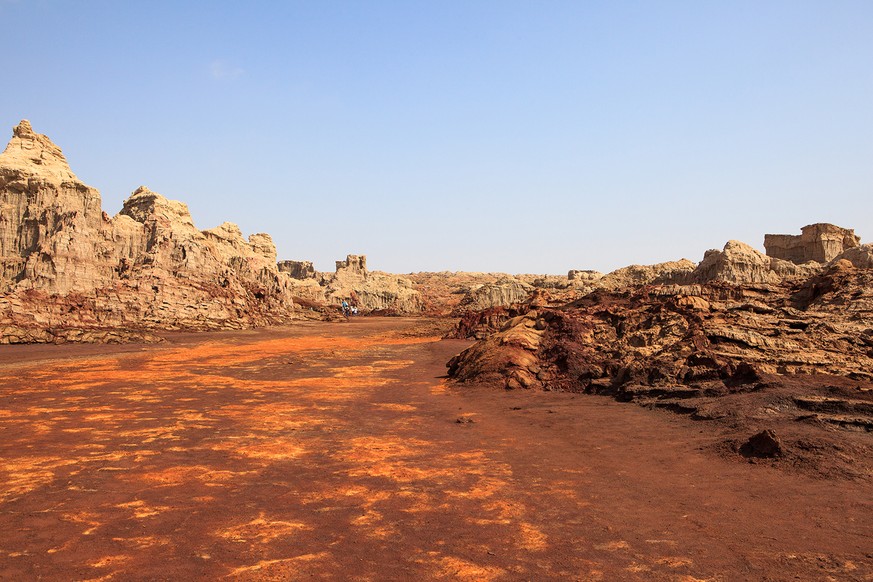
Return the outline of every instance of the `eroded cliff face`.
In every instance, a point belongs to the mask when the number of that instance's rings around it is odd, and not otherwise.
[[[732,240],[727,242],[722,251],[714,250],[707,251],[702,261],[690,272],[676,276],[668,277],[667,281],[701,284],[716,281],[740,284],[769,284],[776,285],[785,280],[809,277],[821,271],[823,265],[816,263],[798,264],[763,254],[749,245],[739,241]]]
[[[812,261],[820,263],[826,263],[834,259],[846,250],[857,247],[860,243],[860,239],[853,230],[826,223],[818,223],[802,227],[800,235],[766,234],[764,244],[768,256],[800,264]]]
[[[407,278],[378,271],[368,271],[366,264],[366,255],[348,255],[345,261],[337,261],[335,274],[324,276],[324,292],[328,301],[335,304],[341,303],[345,299],[357,304],[363,311],[399,314],[417,314],[421,312],[422,304],[420,292],[414,289],[411,281]]]
[[[92,289],[97,282],[106,278],[112,269],[111,249],[102,243],[105,224],[99,193],[81,182],[70,169],[60,149],[45,136],[34,133],[26,119],[14,129],[13,137],[0,157],[0,273],[0,291],[8,291],[14,287],[55,290],[60,293]]]
[[[294,305],[286,277],[280,275],[276,265],[276,250],[268,234],[254,234],[246,241],[237,226],[229,222],[203,232],[196,228],[186,205],[141,187],[130,196],[117,216],[111,218],[102,211],[99,192],[81,182],[70,169],[60,149],[44,135],[36,134],[25,120],[14,129],[12,139],[0,159],[0,342],[108,341],[152,337],[155,330],[240,328],[287,321],[300,314]]]

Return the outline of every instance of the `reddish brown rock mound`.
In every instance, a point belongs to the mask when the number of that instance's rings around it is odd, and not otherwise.
[[[860,450],[873,451],[869,436],[873,423],[873,271],[855,268],[845,260],[802,282],[776,285],[735,285],[719,281],[700,285],[648,286],[621,291],[598,291],[558,309],[540,306],[506,320],[498,330],[449,361],[449,376],[460,382],[474,381],[496,384],[509,389],[532,388],[602,394],[691,415],[696,419],[729,421],[744,432],[798,421],[857,431],[867,436]],[[808,457],[811,453],[798,446],[792,429],[785,429],[785,458]],[[839,469],[853,475],[870,475],[871,466],[865,462],[863,466]],[[829,466],[820,457],[814,467]]]

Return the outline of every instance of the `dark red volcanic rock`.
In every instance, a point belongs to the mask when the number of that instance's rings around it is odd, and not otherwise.
[[[458,382],[490,383],[509,389],[530,388],[611,395],[617,399],[687,414],[699,420],[717,420],[744,431],[789,423],[782,446],[788,451],[783,458],[806,458],[823,447],[803,449],[796,444],[804,438],[792,439],[798,422],[851,430],[867,435],[861,450],[873,452],[873,325],[873,270],[856,268],[846,261],[837,261],[806,281],[776,285],[737,285],[721,282],[693,285],[646,286],[616,291],[599,290],[561,307],[516,308],[517,316],[506,319],[498,330],[449,361],[449,375]],[[457,331],[486,329],[481,324],[505,314],[484,311],[479,322],[471,315],[462,321]],[[847,474],[873,476],[869,462],[861,468],[839,468]],[[819,469],[827,465],[821,457],[813,464]]]

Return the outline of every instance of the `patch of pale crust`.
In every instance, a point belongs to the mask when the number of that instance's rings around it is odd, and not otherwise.
[[[264,544],[283,538],[293,538],[299,531],[312,531],[313,527],[303,522],[274,519],[267,517],[265,512],[260,512],[258,517],[247,522],[232,526],[215,534],[217,536],[232,541],[256,542]]]
[[[246,579],[254,579],[251,575],[278,566],[297,566],[303,563],[312,563],[312,562],[329,560],[331,556],[328,552],[321,552],[319,553],[312,553],[286,558],[263,560],[251,565],[238,567],[231,571],[226,577],[229,578],[242,577]]]

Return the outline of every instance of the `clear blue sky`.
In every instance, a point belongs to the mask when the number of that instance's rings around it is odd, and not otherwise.
[[[210,228],[226,220],[238,223],[246,235],[263,231],[273,235],[281,259],[310,259],[323,271],[348,253],[367,253],[371,267],[388,271],[451,270],[563,273],[572,268],[610,269],[686,257],[698,262],[705,251],[737,238],[762,249],[763,233],[797,233],[804,224],[823,221],[851,227],[869,243],[873,237],[873,1],[457,1],[159,2],[0,0],[0,132],[25,118],[62,148],[79,178],[102,191],[104,209],[113,215],[139,184],[188,204],[198,228]]]

